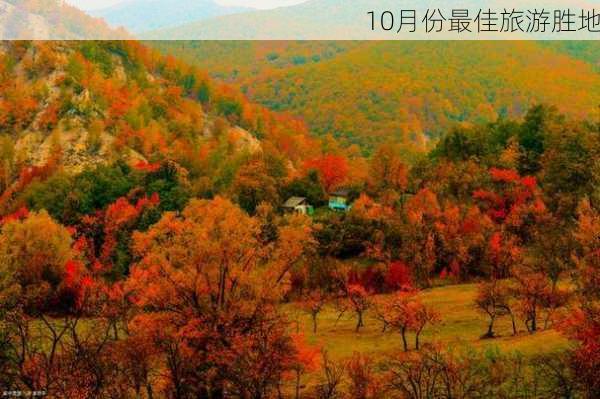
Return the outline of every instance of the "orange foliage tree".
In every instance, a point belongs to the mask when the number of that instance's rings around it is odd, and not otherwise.
[[[401,334],[404,351],[408,351],[407,333],[412,331],[415,335],[415,349],[420,349],[420,336],[426,326],[439,322],[439,315],[430,308],[422,303],[418,296],[418,291],[414,290],[408,291],[399,291],[387,298],[380,299],[376,307],[378,316],[384,323],[384,329],[389,326]]]
[[[288,288],[289,271],[302,257],[311,240],[311,230],[305,219],[298,216],[279,228],[277,240],[267,243],[262,242],[259,219],[251,217],[227,200],[218,197],[211,201],[197,200],[191,202],[179,216],[173,213],[166,213],[160,221],[145,233],[135,233],[133,248],[140,260],[133,267],[126,286],[136,305],[142,312],[131,321],[143,324],[155,335],[154,342],[167,358],[169,365],[178,364],[179,368],[166,368],[169,390],[219,393],[226,389],[241,396],[262,396],[275,388],[285,372],[290,370],[297,361],[298,352],[287,332],[285,319],[274,306]]]
[[[314,169],[318,171],[325,190],[326,192],[330,192],[344,183],[348,175],[349,169],[348,162],[345,157],[340,155],[327,154],[322,157],[313,159],[305,162],[305,169],[309,170]]]
[[[576,265],[575,282],[577,288],[574,309],[568,315],[561,328],[568,337],[576,341],[578,345],[571,354],[571,362],[578,382],[583,387],[587,397],[594,397],[600,395],[600,384],[597,377],[600,372],[600,235],[600,215],[596,209],[592,207],[589,200],[585,199],[579,204],[577,225],[574,233],[578,246],[574,256]]]

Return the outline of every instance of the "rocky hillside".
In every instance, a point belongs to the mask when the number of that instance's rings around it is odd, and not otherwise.
[[[0,51],[0,190],[0,206],[10,207],[31,181],[46,179],[56,173],[75,174],[95,166],[122,161],[134,168],[149,169],[166,161],[177,163],[191,179],[201,182],[203,188],[226,187],[236,169],[247,160],[265,152],[280,159],[285,168],[292,171],[304,158],[317,151],[302,124],[294,119],[272,113],[250,103],[237,91],[212,81],[205,75],[171,58],[162,57],[136,42],[88,42],[3,42]]]

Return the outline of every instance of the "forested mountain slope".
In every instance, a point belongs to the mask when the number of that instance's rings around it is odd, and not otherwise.
[[[0,211],[5,214],[27,202],[29,186],[59,175],[69,177],[94,168],[121,162],[140,172],[156,171],[159,166],[169,163],[181,171],[190,189],[196,195],[209,195],[229,188],[239,168],[252,163],[259,174],[273,173],[282,178],[303,166],[304,160],[320,151],[320,146],[313,142],[302,123],[286,116],[276,114],[248,102],[242,94],[171,58],[163,57],[136,42],[4,42],[0,49],[0,190]]]
[[[526,109],[537,102],[555,105],[566,114],[579,117],[595,112],[600,101],[600,76],[597,71],[598,53],[595,43],[491,42],[317,42],[166,42],[152,43],[158,48],[209,70],[214,76],[238,84],[250,98],[275,110],[286,110],[304,118],[311,128],[321,134],[332,133],[347,143],[356,143],[368,151],[377,143],[391,138],[398,141],[416,143],[418,147],[426,147],[431,138],[437,138],[449,125],[494,120],[499,117],[521,117]]]
[[[600,41],[548,41],[542,42],[542,44],[573,57],[584,61],[590,64],[598,71],[600,71]]]

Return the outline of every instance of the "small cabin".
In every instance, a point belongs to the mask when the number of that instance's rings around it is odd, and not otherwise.
[[[329,195],[329,208],[333,210],[340,211],[346,211],[350,209],[349,201],[348,196],[349,198],[349,190],[345,189],[341,189],[333,192]]]
[[[283,205],[284,211],[289,212],[295,212],[307,215],[313,215],[314,211],[313,207],[309,204],[306,198],[302,197],[290,197]]]

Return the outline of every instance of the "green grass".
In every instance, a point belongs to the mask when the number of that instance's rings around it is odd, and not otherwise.
[[[471,346],[476,348],[497,347],[504,353],[518,352],[526,357],[563,350],[568,346],[568,341],[553,329],[542,330],[532,334],[527,333],[524,325],[518,321],[519,333],[513,337],[510,317],[505,317],[498,320],[495,327],[497,337],[493,339],[480,339],[481,335],[486,332],[487,324],[486,316],[478,312],[474,305],[476,290],[476,284],[464,284],[433,288],[422,293],[423,302],[431,306],[440,314],[441,322],[435,326],[427,328],[421,339],[421,343],[438,342],[448,346]],[[293,304],[285,307],[286,311],[298,330],[304,332],[309,342],[325,348],[333,360],[341,360],[350,356],[355,352],[367,353],[376,358],[403,350],[400,335],[394,331],[382,332],[382,323],[373,318],[373,313],[366,312],[365,327],[359,332],[355,332],[355,322],[354,315],[349,313],[344,315],[336,325],[338,314],[333,306],[327,306],[318,316],[318,332],[313,335],[310,317]],[[409,335],[410,348],[414,347],[414,337]]]

